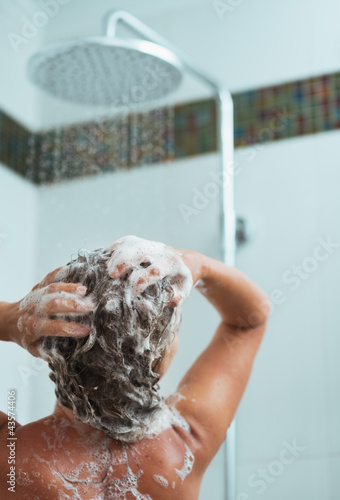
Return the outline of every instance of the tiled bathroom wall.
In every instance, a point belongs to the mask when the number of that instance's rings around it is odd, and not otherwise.
[[[218,149],[216,103],[214,98],[153,110],[146,113],[134,114],[119,118],[94,121],[33,134],[5,113],[0,112],[0,161],[36,184],[52,184],[58,181],[135,167],[147,164],[164,163],[177,159],[213,152]],[[276,141],[340,128],[340,72],[234,94],[235,148],[242,147],[257,143]]]

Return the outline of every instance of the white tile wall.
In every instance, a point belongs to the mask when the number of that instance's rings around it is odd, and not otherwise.
[[[238,467],[238,480],[239,486],[236,500],[252,500],[256,499],[267,500],[306,500],[334,500],[340,497],[332,495],[332,489],[330,481],[331,469],[331,460],[326,458],[322,459],[314,459],[308,460],[302,459],[298,459],[290,465],[283,466],[278,465],[277,456],[270,460],[246,465],[242,465]],[[279,453],[282,448],[278,448]]]
[[[307,279],[301,279],[298,289],[294,291],[291,283],[285,282],[282,275],[294,265],[301,266],[314,252],[318,238],[340,243],[338,213],[340,176],[338,146],[340,134],[336,132],[269,145],[260,151],[255,159],[236,179],[236,210],[255,225],[255,239],[238,251],[236,264],[269,292],[279,288],[284,293],[285,303],[275,306],[264,341],[257,359],[251,380],[237,415],[237,431],[238,461],[240,469],[249,472],[248,462],[257,460],[264,463],[275,458],[282,441],[296,438],[305,448],[303,463],[296,462],[262,497],[267,498],[333,498],[340,498],[338,477],[340,469],[336,472],[337,460],[332,458],[339,453],[339,422],[340,410],[339,389],[340,371],[338,359],[339,351],[339,335],[338,278],[340,270],[340,247],[333,250],[328,259],[320,263]],[[245,488],[245,475],[239,473],[239,491]],[[236,158],[241,158],[239,151]]]
[[[17,301],[29,292],[34,284],[34,269],[36,245],[36,236],[37,194],[35,188],[5,167],[0,164],[0,233],[7,236],[0,236],[0,301],[12,302]],[[29,421],[35,407],[28,389],[30,382],[36,379],[36,371],[32,365],[33,359],[28,353],[15,344],[2,342],[1,347],[0,378],[1,382],[0,407],[2,411],[6,411],[7,405],[7,390],[14,388],[17,392],[17,421],[24,423]]]
[[[340,473],[339,475],[340,467],[340,458],[339,453],[336,458],[332,458],[331,461],[331,500],[338,500],[339,496],[340,486]]]

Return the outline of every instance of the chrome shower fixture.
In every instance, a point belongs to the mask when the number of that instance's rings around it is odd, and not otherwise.
[[[168,49],[148,41],[133,39],[129,40],[105,37],[89,37],[89,38],[66,41],[49,47],[36,54],[29,60],[28,73],[29,78],[36,86],[50,94],[63,100],[85,105],[95,105],[115,107],[140,104],[164,97],[179,86],[182,80],[183,67],[179,59]]]

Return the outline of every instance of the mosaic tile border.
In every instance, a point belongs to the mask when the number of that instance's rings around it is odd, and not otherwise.
[[[129,169],[143,165],[168,162],[174,160],[174,121],[172,108],[162,108],[143,114],[131,115],[112,120],[107,120],[99,122],[94,121],[37,134],[31,137],[28,150],[26,176],[38,184],[48,184],[103,173]]]
[[[331,74],[314,77],[236,94],[233,96],[235,111],[235,147],[248,145],[255,142],[262,143],[312,134],[331,130],[340,129],[340,72]]]
[[[30,131],[6,114],[0,111],[0,162],[14,170],[23,176],[26,176],[26,163],[27,147],[30,136],[32,135]]]
[[[169,108],[162,108],[142,114],[133,114],[113,120],[85,123],[37,134],[32,133],[0,110],[0,162],[37,184],[48,184],[95,174],[99,172],[109,172],[137,167],[142,165],[162,163],[217,151],[218,147],[217,132],[217,110],[215,99],[206,99]],[[265,143],[332,130],[340,129],[340,72],[234,94],[235,147],[243,147],[258,143]]]

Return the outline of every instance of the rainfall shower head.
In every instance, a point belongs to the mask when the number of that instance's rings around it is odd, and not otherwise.
[[[28,64],[28,77],[36,86],[57,98],[79,104],[117,107],[132,104],[146,103],[166,96],[178,87],[182,79],[183,68],[180,59],[170,50],[160,45],[140,39],[122,39],[106,37],[88,37],[64,42],[51,46],[32,56]]]

